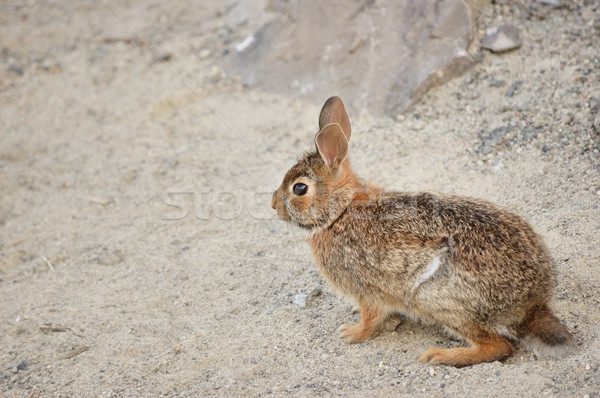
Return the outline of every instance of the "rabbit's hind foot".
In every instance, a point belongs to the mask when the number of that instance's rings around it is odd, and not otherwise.
[[[482,331],[478,334],[467,339],[471,342],[471,347],[461,347],[449,349],[439,348],[431,348],[424,352],[418,361],[434,365],[449,365],[457,367],[461,367],[473,365],[486,362],[492,362],[498,360],[502,360],[508,357],[513,353],[514,349],[510,342],[501,335],[491,332]]]

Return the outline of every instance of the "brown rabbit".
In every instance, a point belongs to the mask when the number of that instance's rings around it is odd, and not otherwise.
[[[463,338],[471,346],[450,349],[430,348],[418,360],[432,364],[445,364],[459,367],[505,359],[513,353],[513,347],[507,338],[521,339],[537,354],[559,357],[575,348],[574,341],[567,328],[560,323],[548,305],[555,279],[552,259],[541,239],[521,217],[485,201],[441,194],[388,192],[363,182],[353,171],[347,155],[351,129],[348,116],[340,98],[332,97],[323,106],[319,120],[320,131],[315,136],[316,151],[305,154],[286,174],[282,184],[273,195],[272,204],[280,218],[306,230],[315,259],[324,278],[340,292],[357,300],[362,320],[358,324],[341,326],[338,333],[350,342],[360,342],[376,336],[388,314],[399,312],[414,318],[443,325],[446,330]]]

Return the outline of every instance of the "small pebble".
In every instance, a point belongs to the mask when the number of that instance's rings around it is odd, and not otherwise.
[[[519,35],[518,29],[512,25],[503,25],[501,26],[487,29],[485,34],[481,39],[481,47],[489,50],[493,52],[503,52],[512,50],[518,48],[522,45]]]
[[[572,123],[573,119],[573,118],[572,114],[567,114],[562,117],[561,122],[568,125]]]
[[[24,73],[24,69],[22,66],[18,65],[10,65],[8,69],[9,72],[11,72],[15,73],[20,76],[22,76]]]
[[[18,364],[16,368],[20,371],[27,369],[27,368],[29,365],[29,361],[26,359],[25,359]]]
[[[305,308],[307,304],[307,297],[309,297],[305,294],[299,294],[294,296],[292,302],[297,305],[303,308]]]
[[[593,122],[593,126],[597,133],[600,134],[600,112],[599,110],[595,117]]]
[[[506,91],[505,96],[509,98],[513,96],[516,91],[520,86],[523,83],[519,80],[517,80],[512,86]]]
[[[238,53],[241,53],[245,51],[250,47],[256,42],[256,38],[253,36],[248,36],[248,37],[241,42],[242,43],[237,44],[235,48]]]
[[[170,61],[173,57],[173,54],[171,53],[164,53],[159,55],[156,61],[159,62],[166,62]]]
[[[558,0],[537,0],[537,2],[545,5],[552,8],[558,8],[562,7],[562,5],[560,1]]]

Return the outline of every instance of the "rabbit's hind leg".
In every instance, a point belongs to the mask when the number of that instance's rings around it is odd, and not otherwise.
[[[344,339],[350,343],[356,343],[364,341],[376,336],[381,331],[386,315],[384,312],[367,306],[363,304],[360,304],[360,309],[361,319],[359,323],[350,325],[346,324],[339,327],[337,332],[339,337]]]
[[[492,362],[498,360],[502,360],[508,357],[513,353],[514,349],[510,342],[504,337],[491,331],[477,329],[475,330],[470,330],[461,333],[466,340],[470,342],[471,346],[448,349],[440,348],[432,348],[427,350],[419,359],[420,362],[424,362],[433,365],[449,365],[457,367],[462,367],[487,362]]]

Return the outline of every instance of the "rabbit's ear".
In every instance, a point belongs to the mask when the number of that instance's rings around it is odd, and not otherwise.
[[[343,160],[347,157],[348,151],[348,142],[344,133],[340,125],[336,123],[331,123],[326,125],[319,131],[315,137],[315,142],[318,152],[326,165],[333,169],[337,169]]]
[[[334,96],[326,101],[322,108],[319,118],[319,129],[323,129],[327,124],[336,123],[341,127],[347,141],[349,141],[351,136],[351,127],[348,115],[341,98]]]

